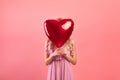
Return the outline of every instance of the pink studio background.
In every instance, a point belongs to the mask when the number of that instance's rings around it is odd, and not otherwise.
[[[72,65],[73,71],[74,80],[120,80],[120,5],[120,1],[118,0],[18,0],[0,0],[0,80],[46,80],[47,74],[47,67],[44,63],[43,59],[44,49],[44,42],[47,38],[44,31],[43,26],[43,22],[47,19],[54,19],[59,17],[66,18],[71,18],[75,21],[75,26],[74,31],[71,37],[75,40],[76,44],[77,56],[77,63],[74,67]]]

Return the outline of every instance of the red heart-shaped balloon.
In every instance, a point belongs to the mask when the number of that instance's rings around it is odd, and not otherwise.
[[[45,32],[48,37],[53,43],[54,45],[55,43],[56,47],[60,48],[58,47],[60,47],[68,40],[72,33],[74,26],[74,21],[73,23],[72,19],[64,19],[60,20],[48,19],[50,20],[46,20],[44,23],[44,28]]]

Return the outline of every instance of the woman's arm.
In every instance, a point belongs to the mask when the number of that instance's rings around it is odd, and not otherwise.
[[[45,54],[45,64],[47,65],[51,63],[53,58],[50,54],[50,56],[47,56],[47,54]]]
[[[77,56],[76,52],[75,43],[72,39],[71,42],[73,44],[73,48],[72,52],[73,56],[68,55],[70,54],[64,53],[63,52],[64,57],[70,62],[74,65],[77,63]]]
[[[47,42],[46,40],[45,42],[45,46],[44,57],[45,63],[46,65],[50,64],[55,56],[59,54],[57,54],[57,48],[52,54],[51,53],[49,57],[46,50],[47,46],[46,48]]]

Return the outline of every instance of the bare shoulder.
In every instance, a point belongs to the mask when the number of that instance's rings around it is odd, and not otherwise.
[[[45,45],[48,41],[49,40],[45,40]]]
[[[47,44],[49,40],[47,38],[45,41],[45,46]]]
[[[75,44],[75,42],[71,37],[70,39],[70,43]]]

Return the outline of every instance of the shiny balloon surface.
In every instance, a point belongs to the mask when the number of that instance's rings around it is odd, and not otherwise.
[[[44,29],[47,36],[53,43],[54,44],[55,44],[57,48],[58,46],[58,48],[62,46],[63,44],[64,46],[64,44],[70,37],[72,33],[74,27],[74,23],[72,19],[64,19],[60,20],[51,19],[47,20],[44,22]]]

